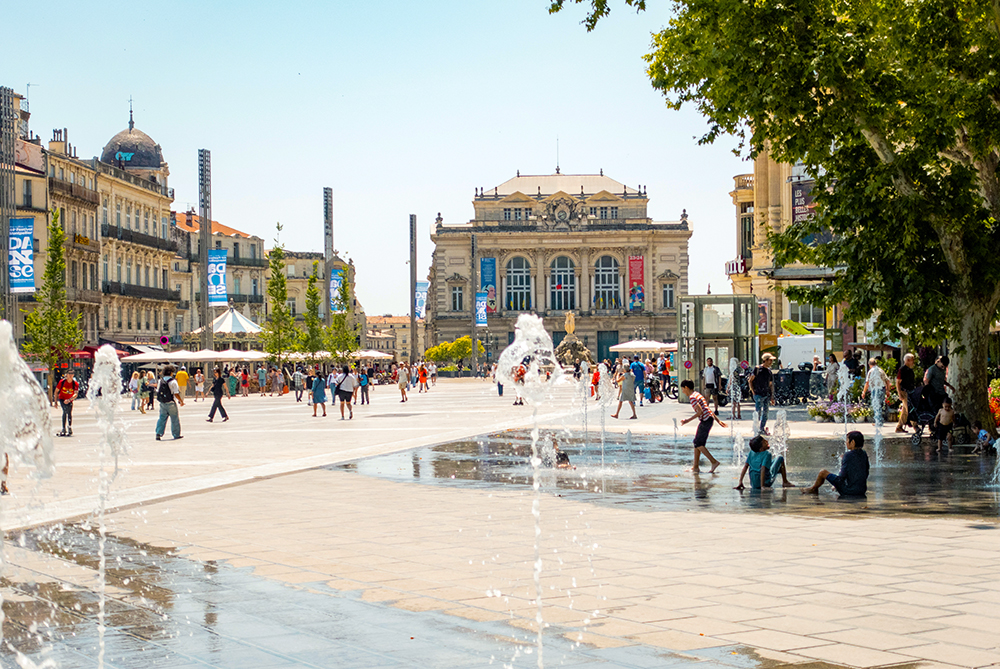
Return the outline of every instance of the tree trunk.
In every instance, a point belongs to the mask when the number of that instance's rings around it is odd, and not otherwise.
[[[969,300],[956,298],[954,302],[957,313],[961,314],[958,343],[958,349],[950,358],[948,380],[955,389],[955,409],[966,416],[970,422],[978,421],[992,433],[996,435],[996,422],[989,408],[988,389],[989,385],[988,362],[988,346],[990,329],[997,305],[987,300]]]

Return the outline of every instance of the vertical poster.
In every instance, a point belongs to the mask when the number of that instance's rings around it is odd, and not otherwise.
[[[429,282],[417,282],[416,285],[414,308],[415,315],[417,319],[424,319],[426,315],[426,303],[429,287]]]
[[[480,259],[480,275],[481,291],[485,293],[487,302],[486,307],[488,315],[497,313],[497,262],[495,257],[484,257]]]
[[[629,266],[629,286],[628,307],[630,311],[642,311],[644,308],[644,256],[629,256],[628,264]]]
[[[228,299],[226,281],[227,249],[208,249],[208,305],[213,306],[228,306]]]
[[[345,309],[338,307],[338,300],[340,296],[340,292],[343,281],[343,269],[331,269],[330,280],[330,310],[331,314],[336,313],[343,313]]]
[[[12,293],[35,293],[33,258],[33,240],[34,218],[12,218],[9,222],[9,273],[10,289]]]
[[[488,297],[486,292],[477,292],[475,296],[475,311],[476,327],[487,327],[487,309]]]
[[[757,334],[760,335],[770,334],[770,330],[769,326],[770,320],[770,300],[758,300],[757,305],[758,314],[757,317]]]

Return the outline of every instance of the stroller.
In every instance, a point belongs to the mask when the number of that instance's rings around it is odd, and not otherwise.
[[[648,401],[651,403],[662,402],[664,398],[661,388],[661,382],[657,375],[650,375],[646,380],[645,387],[649,392]]]
[[[908,393],[909,415],[910,422],[916,424],[915,430],[911,437],[911,445],[915,447],[921,445],[924,428],[928,428],[928,434],[933,437],[933,423],[938,410],[930,399],[924,396],[924,387],[919,387]]]

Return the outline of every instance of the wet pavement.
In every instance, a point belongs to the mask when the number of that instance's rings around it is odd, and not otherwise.
[[[945,514],[996,519],[1000,510],[1000,487],[990,484],[996,456],[970,455],[967,447],[936,453],[936,444],[925,439],[921,446],[911,446],[908,440],[886,440],[883,464],[876,464],[871,443],[865,445],[872,463],[867,496],[864,500],[839,500],[827,484],[819,497],[804,496],[794,489],[750,490],[748,476],[742,492],[734,490],[742,464],[734,466],[732,442],[715,436],[708,447],[723,464],[715,474],[707,474],[708,464],[703,458],[701,475],[691,474],[692,452],[689,440],[682,437],[676,444],[671,436],[607,434],[603,457],[598,434],[586,442],[558,431],[543,430],[540,439],[543,447],[554,438],[570,459],[573,469],[542,468],[542,489],[547,493],[601,505],[612,505],[640,511],[685,510],[761,511],[834,514]],[[335,467],[368,476],[433,485],[490,487],[531,487],[530,431],[519,430],[365,459]],[[793,440],[786,459],[789,479],[798,486],[811,485],[821,468],[837,472],[844,448],[841,440]]]

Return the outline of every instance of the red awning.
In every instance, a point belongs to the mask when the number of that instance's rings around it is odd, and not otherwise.
[[[72,351],[68,354],[70,358],[85,359],[93,359],[93,353],[89,351],[85,350],[80,350],[78,351]]]

